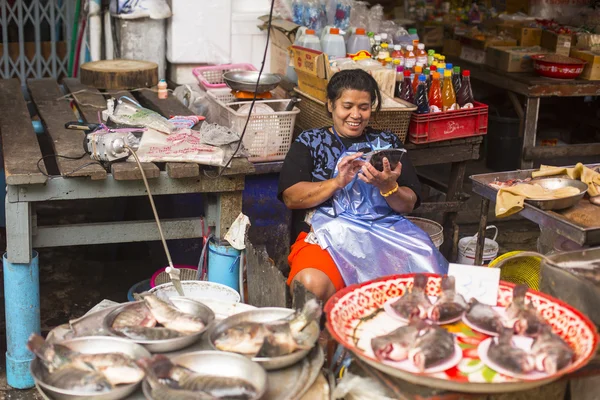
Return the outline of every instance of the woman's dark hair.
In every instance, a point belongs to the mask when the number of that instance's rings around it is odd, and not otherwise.
[[[371,98],[371,106],[376,105],[375,113],[381,110],[382,98],[377,82],[370,74],[363,70],[359,69],[350,69],[348,70],[343,70],[334,74],[327,85],[327,99],[331,101],[332,107],[335,105],[335,101],[341,97],[344,90],[356,90],[368,92]],[[329,116],[331,116],[326,104],[326,109]]]

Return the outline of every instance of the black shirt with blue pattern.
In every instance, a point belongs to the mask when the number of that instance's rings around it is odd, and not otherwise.
[[[278,197],[281,201],[283,191],[300,182],[314,182],[323,181],[331,178],[339,158],[344,150],[342,142],[346,149],[355,144],[356,151],[371,152],[370,142],[375,150],[390,148],[403,148],[403,145],[396,135],[389,132],[375,130],[369,127],[365,129],[365,134],[357,138],[346,138],[340,137],[341,143],[331,131],[329,127],[323,127],[302,132],[292,144],[283,164],[279,179]],[[411,188],[415,193],[417,197],[415,208],[419,206],[420,202],[421,185],[419,181],[415,170],[409,158],[405,157],[402,161],[402,172],[397,181],[399,185]],[[308,232],[310,228],[304,221],[306,210],[292,210],[292,241],[295,241],[300,232]]]

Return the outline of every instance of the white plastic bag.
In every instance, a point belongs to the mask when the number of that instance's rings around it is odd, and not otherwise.
[[[118,124],[122,124],[130,126],[141,126],[154,129],[160,132],[168,134],[172,133],[175,129],[174,125],[161,115],[153,111],[140,106],[138,103],[123,95],[118,101],[113,113],[108,116],[110,120]]]
[[[112,16],[124,19],[137,19],[141,18],[164,19],[171,17],[171,9],[165,0],[111,0],[110,7],[110,12]]]

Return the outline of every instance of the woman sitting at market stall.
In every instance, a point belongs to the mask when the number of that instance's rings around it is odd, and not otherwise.
[[[286,158],[280,175],[278,196],[293,213],[293,235],[297,238],[291,249],[288,259],[291,268],[287,284],[293,289],[293,282],[300,282],[323,301],[345,286],[392,274],[418,272],[446,273],[448,264],[433,244],[428,235],[401,215],[412,212],[419,204],[420,185],[414,168],[406,156],[392,168],[388,159],[384,157],[382,172],[364,160],[365,153],[386,149],[402,149],[402,144],[395,134],[375,130],[367,126],[370,120],[373,106],[380,111],[382,99],[377,83],[367,72],[358,69],[341,71],[333,75],[327,87],[327,108],[333,119],[333,126],[304,131],[292,144]]]

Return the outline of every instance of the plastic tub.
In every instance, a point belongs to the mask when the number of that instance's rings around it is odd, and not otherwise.
[[[196,77],[201,85],[206,89],[228,88],[223,79],[223,74],[232,71],[256,71],[256,68],[250,64],[223,64],[221,65],[217,65],[194,68],[192,72]]]
[[[442,225],[434,221],[424,218],[408,216],[407,219],[425,232],[429,235],[434,245],[439,249],[444,242],[443,229]]]

